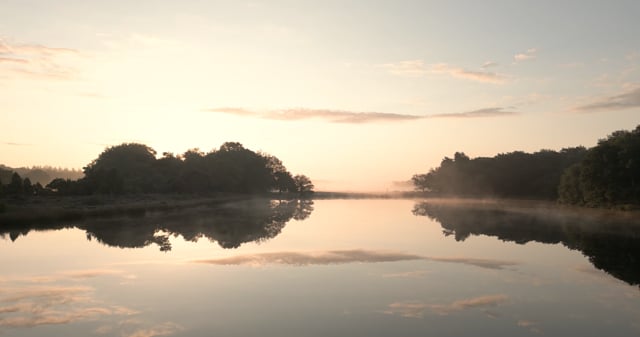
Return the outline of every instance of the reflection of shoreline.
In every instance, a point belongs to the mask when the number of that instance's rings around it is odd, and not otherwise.
[[[13,226],[0,232],[1,237],[8,234],[12,242],[22,235],[26,235],[32,230],[49,230],[75,227],[87,231],[87,239],[94,239],[106,245],[124,248],[141,248],[155,243],[164,251],[172,250],[169,237],[179,235],[188,241],[196,241],[203,237],[214,241],[224,248],[235,248],[246,242],[267,240],[278,235],[290,219],[303,220],[310,216],[313,209],[313,202],[309,200],[286,200],[274,201],[266,199],[244,199],[246,200],[204,205],[197,207],[179,209],[172,212],[149,212],[140,217],[126,218],[96,219],[76,225]]]
[[[581,251],[596,268],[603,270],[611,275],[632,285],[640,285],[640,221],[629,216],[608,216],[608,212],[584,213],[546,207],[525,207],[525,203],[517,207],[502,208],[498,203],[482,204],[478,203],[430,202],[421,202],[414,205],[413,214],[420,216],[426,216],[442,225],[445,236],[453,236],[458,241],[463,241],[470,236],[485,235],[496,237],[501,240],[523,244],[531,241],[554,244],[560,243],[570,249]]]

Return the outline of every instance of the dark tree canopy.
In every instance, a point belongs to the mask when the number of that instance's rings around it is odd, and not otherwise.
[[[492,158],[476,158],[472,159],[460,152],[455,153],[453,159],[446,157],[442,160],[440,167],[431,170],[427,173],[414,175],[411,180],[417,190],[426,191],[439,195],[474,196],[488,196],[518,198],[557,199],[557,188],[563,171],[572,164],[580,161],[586,152],[586,148],[580,147],[563,149],[559,152],[548,150],[543,150],[535,153],[515,152],[500,154]]]
[[[120,194],[143,193],[234,193],[299,192],[309,193],[313,188],[313,184],[305,175],[302,183],[298,184],[281,160],[274,156],[246,149],[242,144],[235,142],[226,142],[218,149],[214,149],[207,153],[195,148],[177,156],[166,151],[160,158],[156,158],[157,151],[143,144],[126,143],[108,148],[84,168],[85,177],[76,181],[58,178],[50,182],[47,187],[61,194]]]
[[[563,173],[559,188],[559,200],[564,203],[590,206],[592,207],[631,204],[640,204],[640,125],[632,131],[617,131],[606,138],[599,141],[597,145],[589,150],[583,161],[572,166]]]

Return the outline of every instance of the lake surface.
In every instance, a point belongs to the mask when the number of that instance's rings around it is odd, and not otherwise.
[[[358,336],[640,336],[640,220],[586,211],[562,211],[538,205],[397,200],[324,200],[282,203],[265,200],[252,200],[211,207],[151,214],[135,218],[89,220],[77,224],[0,228],[0,336]]]

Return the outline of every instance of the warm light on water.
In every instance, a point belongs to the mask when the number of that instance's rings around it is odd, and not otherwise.
[[[0,333],[5,336],[415,336],[419,335],[456,336],[467,335],[508,336],[544,335],[555,336],[628,336],[640,333],[640,295],[634,262],[634,249],[628,250],[629,260],[615,260],[615,246],[638,244],[637,230],[619,242],[591,226],[583,230],[572,220],[560,220],[544,212],[532,217],[522,212],[515,214],[494,213],[495,223],[474,210],[423,206],[429,217],[411,214],[420,204],[410,200],[315,200],[312,213],[305,220],[289,220],[278,235],[259,242],[243,241],[256,235],[224,224],[236,221],[237,213],[207,221],[216,209],[200,213],[204,218],[180,213],[150,215],[146,218],[99,221],[61,230],[31,231],[17,237],[8,232],[0,243]],[[102,244],[117,242],[124,247],[147,235],[143,226],[165,227],[154,236],[168,235],[171,249],[163,253],[157,244],[143,241],[140,248],[120,248]],[[196,242],[172,235],[178,231],[210,233]],[[516,227],[520,221],[536,221],[548,221],[521,232]],[[224,249],[211,238],[241,243],[238,248]],[[111,239],[104,238],[98,228],[110,226]],[[255,217],[235,225],[244,226],[263,218]],[[118,231],[117,222],[128,224],[122,227],[141,229]],[[454,239],[466,231],[470,234],[465,240]],[[589,252],[601,271],[582,252]]]

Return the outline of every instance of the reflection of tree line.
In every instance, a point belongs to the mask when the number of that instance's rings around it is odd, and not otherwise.
[[[170,236],[182,236],[185,240],[194,242],[202,238],[217,242],[222,248],[237,248],[243,243],[264,241],[277,236],[290,219],[305,220],[313,210],[313,201],[307,200],[272,201],[265,199],[252,199],[243,201],[227,203],[213,207],[202,207],[166,213],[147,214],[143,217],[112,219],[102,219],[77,225],[66,225],[26,226],[4,229],[0,236],[8,235],[13,242],[21,235],[26,235],[32,230],[49,230],[75,227],[86,231],[88,240],[94,239],[109,246],[124,248],[141,248],[156,243],[162,251],[171,250]]]
[[[453,235],[457,241],[463,241],[471,235],[483,235],[494,236],[504,241],[510,241],[522,244],[532,241],[543,243],[562,244],[570,249],[581,251],[594,266],[632,285],[640,285],[640,224],[637,220],[599,216],[587,216],[576,214],[570,214],[548,209],[517,208],[503,209],[478,205],[447,203],[431,203],[424,202],[414,205],[413,215],[426,216],[440,223],[446,236]]]

